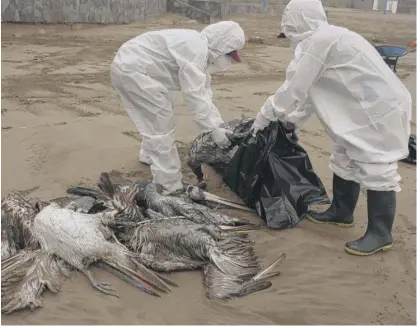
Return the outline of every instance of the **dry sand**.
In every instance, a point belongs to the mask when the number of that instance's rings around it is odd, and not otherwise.
[[[94,291],[84,276],[76,272],[63,285],[61,294],[45,294],[44,308],[2,316],[3,323],[12,324],[286,324],[416,324],[415,277],[415,167],[400,163],[403,190],[398,197],[398,210],[393,232],[395,244],[392,251],[366,258],[354,257],[343,252],[344,242],[362,236],[366,228],[366,206],[363,194],[356,210],[357,224],[349,229],[316,225],[304,220],[295,229],[279,231],[269,230],[253,233],[257,252],[265,264],[284,251],[288,256],[279,278],[274,279],[271,289],[227,303],[209,302],[205,299],[200,272],[175,273],[172,277],[181,286],[171,294],[159,299],[148,296],[110,275],[97,271],[98,277],[110,281],[121,296],[120,300]],[[2,24],[2,196],[13,190],[23,190],[28,196],[49,199],[63,196],[69,184],[94,185],[102,171],[116,171],[113,175],[131,179],[150,178],[150,170],[138,163],[139,138],[110,83],[109,66],[118,47],[129,38],[149,29],[182,27],[199,29],[203,26],[178,16],[167,15],[130,25],[112,26],[67,25],[54,26]],[[292,55],[287,41],[276,39],[279,29],[279,17],[232,17],[243,25],[247,38],[262,37],[263,44],[248,43],[242,52],[244,63],[235,65],[227,72],[213,76],[214,98],[225,120],[245,115],[254,116],[268,95],[273,93],[284,79],[286,66]],[[415,17],[408,15],[386,15],[345,10],[330,10],[329,21],[359,31],[367,38],[404,46],[415,37]],[[300,132],[301,143],[308,152],[315,168],[331,195],[331,173],[327,166],[331,143],[317,120],[313,119]],[[197,132],[180,97],[176,111],[178,142],[186,143],[193,139]],[[415,93],[415,56],[411,54],[399,60],[398,74]],[[221,188],[213,175],[210,188],[214,193],[233,196],[229,191]],[[193,182],[191,171],[184,169],[185,179]],[[181,157],[185,156],[185,146],[180,144]]]

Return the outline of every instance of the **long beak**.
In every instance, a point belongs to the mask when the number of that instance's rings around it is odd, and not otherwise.
[[[102,262],[98,262],[100,263],[97,263],[97,267],[112,274],[121,279],[125,281],[129,284],[134,286],[144,292],[153,296],[160,297],[160,295],[156,292],[154,288],[147,286],[139,279],[125,270],[117,266],[107,262],[106,263]]]
[[[237,226],[219,225],[219,227],[221,230],[234,232],[242,232],[253,231],[258,230],[263,228],[263,226],[261,225],[249,225]]]
[[[275,276],[279,276],[281,272],[277,271],[272,271],[276,268],[286,259],[286,255],[287,254],[283,253],[270,265],[262,271],[255,276],[253,278],[254,281],[259,280],[263,280],[270,277]]]
[[[170,288],[168,287],[171,286],[178,287],[178,285],[168,278],[162,275],[151,270],[145,266],[135,259],[132,259],[138,269],[142,274],[143,275],[141,275],[137,273],[135,275],[142,278],[144,281],[157,288],[161,291],[167,293],[171,292]]]
[[[253,212],[255,212],[254,210],[247,207],[215,195],[206,192],[200,188],[192,185],[191,185],[187,187],[186,192],[189,197],[194,200],[201,201],[209,201],[224,205],[230,207],[242,210]]]

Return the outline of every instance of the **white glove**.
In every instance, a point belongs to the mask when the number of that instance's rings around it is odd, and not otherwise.
[[[267,127],[271,122],[269,119],[265,118],[261,112],[260,111],[257,115],[255,120],[251,128],[252,131],[253,129],[253,136],[255,137],[259,130],[260,131],[261,131]]]
[[[223,149],[226,148],[232,144],[227,136],[232,134],[232,132],[226,129],[222,128],[217,128],[211,132],[211,136],[213,140],[219,147]]]

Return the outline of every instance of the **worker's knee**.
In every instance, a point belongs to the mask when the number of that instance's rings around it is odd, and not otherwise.
[[[342,153],[332,153],[329,167],[334,173],[343,179],[353,181],[361,185],[362,190],[389,191],[394,191],[399,192],[401,188],[399,183],[401,178],[398,172],[398,166],[397,162],[389,163],[365,163],[352,160]]]
[[[360,183],[363,190],[386,191],[395,191],[397,192],[401,190],[400,183],[401,178],[398,172],[398,166],[397,162],[389,163],[376,164],[362,163],[360,162],[356,164],[360,167],[358,174],[358,179]]]

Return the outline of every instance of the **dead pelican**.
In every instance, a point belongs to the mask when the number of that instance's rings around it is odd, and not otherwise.
[[[144,215],[149,219],[136,223],[122,221],[118,219],[111,223],[113,227],[122,226],[123,231],[119,235],[123,243],[131,250],[138,254],[139,260],[148,267],[156,271],[169,272],[185,270],[204,269],[208,297],[225,299],[244,295],[270,287],[270,283],[262,279],[256,280],[252,279],[259,273],[260,268],[253,250],[252,245],[246,234],[240,234],[222,231],[221,226],[228,225],[242,225],[246,226],[247,222],[213,211],[200,204],[186,202],[177,197],[163,195],[163,189],[158,185],[149,183],[140,189],[141,194],[144,198],[147,209]],[[107,188],[109,193],[117,193],[118,189],[112,185],[110,179],[102,175],[101,180],[105,180],[105,186],[100,189]],[[124,215],[123,206],[131,203],[133,197],[119,195],[119,207]],[[131,216],[128,221],[135,220]]]
[[[129,278],[128,282],[135,286],[144,290],[148,293],[156,295],[156,290],[169,291],[169,286],[155,274],[141,265],[134,255],[121,245],[107,240],[110,234],[105,225],[115,219],[115,211],[92,214],[86,214],[75,212],[69,209],[59,207],[59,205],[53,203],[41,210],[34,220],[34,232],[41,245],[42,249],[61,258],[73,267],[85,274],[96,289],[106,294],[118,296],[116,292],[110,288],[108,283],[95,281],[92,274],[88,269],[89,265],[97,261],[103,262]]]
[[[36,238],[35,238],[31,227],[36,214],[40,211],[39,206],[33,206],[21,196],[16,193],[10,193],[2,199],[1,208],[2,239],[3,240],[3,230],[8,238],[10,244],[16,248],[16,250],[24,249],[28,248],[33,249],[39,249],[39,244]]]
[[[238,119],[227,121],[219,126],[233,132],[232,138],[230,139],[232,143],[231,147],[224,149],[219,148],[212,139],[210,133],[203,133],[197,136],[190,144],[188,148],[188,158],[187,163],[197,177],[197,183],[200,187],[205,188],[204,175],[202,169],[202,164],[206,164],[214,168],[218,173],[222,174],[236,152],[238,147],[236,146],[243,138],[247,136],[254,120],[253,118],[245,118],[241,119]]]
[[[176,216],[181,215],[196,223],[220,225],[249,225],[250,223],[244,220],[231,217],[225,214],[220,213],[210,209],[205,206],[199,204],[187,202],[178,197],[168,196],[162,195],[162,189],[156,184],[151,183],[145,188],[144,193],[148,208],[167,216]]]
[[[14,255],[17,251],[16,245],[14,241],[12,231],[8,225],[3,225],[3,223],[2,222],[1,229],[1,259],[2,261]],[[4,219],[3,217],[4,215],[2,211],[2,213],[2,220]]]
[[[95,196],[95,198],[108,198],[106,205],[117,210],[128,220],[138,222],[144,220],[143,209],[149,209],[161,213],[166,217],[179,216],[183,216],[197,223],[208,224],[237,226],[246,225],[253,225],[245,220],[234,218],[211,209],[203,205],[193,202],[190,197],[185,196],[174,196],[164,195],[164,189],[159,185],[145,181],[140,181],[127,185],[122,186],[112,183],[107,173],[102,173],[100,179],[99,187],[102,191],[79,187],[71,187],[66,192],[81,196]]]
[[[73,266],[84,273],[89,279],[94,287],[104,293],[118,296],[116,292],[110,288],[108,283],[102,283],[96,282],[88,268],[90,264],[98,262],[99,267],[108,271],[129,283],[150,294],[159,296],[158,292],[169,292],[169,286],[176,286],[171,281],[149,270],[137,260],[137,255],[129,251],[121,244],[108,241],[110,234],[109,229],[105,226],[107,222],[113,220],[116,211],[93,214],[85,214],[66,208],[61,208],[58,204],[53,203],[43,208],[36,214],[37,209],[33,207],[19,195],[12,194],[3,199],[2,208],[2,227],[6,225],[18,226],[12,230],[11,237],[22,246],[26,246],[7,258],[2,260],[2,292],[1,296],[3,313],[9,313],[27,307],[35,308],[41,305],[41,294],[46,288],[55,293]],[[88,209],[89,204],[83,203],[78,199],[66,206],[78,210]]]
[[[1,301],[2,305],[1,309],[2,313],[8,314],[14,311],[28,307],[31,309],[42,306],[42,300],[41,296],[44,290],[47,289],[54,293],[58,292],[61,284],[69,274],[71,270],[70,266],[61,259],[42,250],[24,249],[7,259],[2,261],[1,272]]]
[[[10,249],[16,242],[16,253],[9,251],[12,256],[2,261],[2,311],[9,312],[26,307],[35,307],[41,304],[41,293],[46,288],[56,292],[71,269],[75,268],[85,274],[95,288],[106,294],[117,295],[107,282],[96,282],[88,266],[94,264],[148,293],[159,297],[159,292],[169,292],[171,286],[177,286],[168,279],[150,270],[165,272],[199,269],[203,270],[207,297],[222,299],[234,298],[267,288],[270,284],[262,278],[274,274],[260,271],[259,262],[247,234],[235,232],[257,227],[246,221],[231,217],[194,202],[187,196],[166,196],[160,186],[147,181],[141,181],[125,185],[112,184],[108,174],[104,173],[100,176],[99,190],[77,187],[71,187],[69,193],[82,195],[62,208],[58,203],[32,205],[19,196],[11,195],[2,203],[2,212],[6,225],[17,226],[9,230],[12,241],[8,241]],[[2,242],[6,240],[7,229],[2,229]],[[204,197],[219,201],[217,197],[204,193]],[[118,230],[116,235],[112,229]]]
[[[206,290],[206,296],[211,299],[221,299],[225,300],[242,296],[268,288],[272,284],[265,279],[280,274],[274,269],[285,256],[283,255],[266,269],[261,272],[257,258],[252,247],[252,242],[248,239],[246,234],[236,234],[232,232],[224,232],[216,226],[197,224],[182,217],[170,218],[158,218],[158,213],[153,213],[155,219],[138,223],[136,227],[132,228],[123,236],[127,246],[139,254],[140,260],[148,267],[157,271],[168,272],[186,270],[203,269],[204,275],[204,283]]]
[[[269,266],[262,271],[256,274],[246,274],[242,277],[237,273],[233,273],[225,274],[221,271],[215,265],[211,264],[206,265],[203,271],[207,298],[212,299],[228,300],[240,297],[269,288],[273,284],[267,280],[269,277],[281,275],[279,271],[275,270],[280,263],[287,257],[283,254]]]

